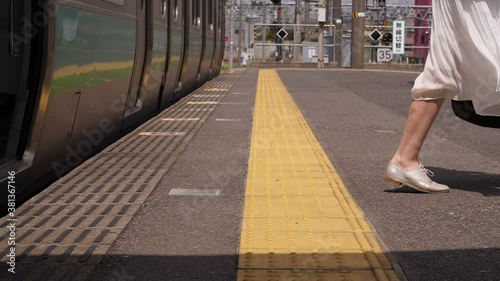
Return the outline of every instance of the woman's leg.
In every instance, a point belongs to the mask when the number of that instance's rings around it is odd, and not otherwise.
[[[445,185],[437,183],[431,180],[428,175],[434,175],[430,171],[421,166],[418,160],[418,156],[427,135],[439,111],[443,104],[444,99],[438,99],[434,100],[419,101],[413,100],[410,106],[407,123],[398,149],[386,168],[386,180],[391,182],[408,186],[422,192],[433,193],[443,193],[449,191],[449,187]]]
[[[399,146],[395,154],[390,162],[395,164],[404,169],[414,169],[420,166],[418,156],[427,135],[438,113],[444,102],[444,98],[440,99],[428,100],[413,100],[411,103],[408,115],[407,123]]]

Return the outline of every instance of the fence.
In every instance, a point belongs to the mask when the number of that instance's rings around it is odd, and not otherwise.
[[[365,18],[364,63],[388,63],[423,64],[428,54],[431,33],[432,11],[431,6],[417,5],[387,5],[383,8],[375,5],[366,7]],[[273,10],[269,7],[243,7],[242,11],[246,15],[247,32],[241,36],[247,37],[245,45],[241,46],[242,50],[242,62],[249,61],[285,61],[297,63],[314,62],[318,60],[319,47],[317,39],[320,31],[319,24],[291,24],[293,5],[282,6],[281,23],[276,23],[276,16],[269,13]],[[323,26],[325,63],[338,62],[340,66],[350,67],[351,45],[351,18],[352,10],[350,5],[342,5],[341,14],[343,24],[333,24],[334,20],[328,19],[329,24]],[[392,43],[386,41],[388,33],[392,38],[394,20],[401,20],[405,22],[404,38],[405,43],[403,54],[394,55]],[[266,23],[266,21],[273,21],[274,17],[274,23]],[[374,38],[372,34],[380,34]],[[300,37],[295,35],[300,33]],[[303,8],[302,13],[306,12]]]
[[[253,50],[247,51],[250,60],[255,61],[266,61],[270,60],[283,61],[289,61],[297,63],[304,62],[317,62],[319,50],[318,38],[322,28],[317,24],[255,24],[254,35]],[[336,44],[335,36],[337,32],[335,25],[323,25],[323,32],[325,40],[324,49],[324,63],[336,61],[336,47],[340,47],[340,44]],[[310,41],[305,41],[306,37]]]

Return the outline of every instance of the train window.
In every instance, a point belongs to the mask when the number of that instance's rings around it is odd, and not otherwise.
[[[124,6],[124,4],[125,0],[105,0],[103,1],[109,2],[113,4],[120,5],[120,6]]]
[[[78,9],[95,12],[97,13],[122,17],[124,16],[128,18],[131,17],[136,17],[137,1],[117,0],[70,0],[72,1],[64,0],[57,0],[57,4],[68,7],[72,7]]]
[[[161,14],[161,18],[165,18],[166,17],[167,9],[167,0],[162,0],[160,9]]]
[[[191,10],[192,14],[191,16],[193,25],[196,25],[196,3],[197,1],[195,0],[193,2],[192,0],[192,5]]]
[[[218,13],[217,17],[218,23],[218,33],[221,34],[222,32],[222,30],[223,16],[226,14],[224,13],[225,11],[223,6],[224,5],[219,2]]]
[[[193,25],[195,26],[199,26],[201,22],[200,15],[200,2],[199,0],[195,0],[193,1],[192,10],[192,15]]]
[[[214,21],[213,21],[215,10],[213,8],[213,3],[212,1],[208,1],[208,14],[209,30],[212,31],[214,26]]]
[[[176,21],[178,20],[179,8],[178,4],[178,0],[175,0],[174,3],[173,16],[173,20]]]

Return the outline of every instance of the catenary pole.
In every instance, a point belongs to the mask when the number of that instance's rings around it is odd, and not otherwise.
[[[265,25],[263,25],[261,31],[262,36],[262,40],[265,44],[267,40],[267,26]],[[267,22],[266,16],[267,12],[267,7],[265,3],[265,1],[262,2],[263,10],[263,22],[261,23],[266,24]],[[265,53],[265,47],[263,44],[262,49],[262,61],[264,61],[266,60]]]
[[[300,27],[302,14],[301,0],[296,0],[296,15],[295,13],[296,19],[296,24],[294,36],[294,40],[295,44],[301,44],[301,30],[302,28]],[[295,62],[299,62],[301,61],[300,57],[302,52],[301,47],[297,46],[295,46],[294,51],[294,60]]]
[[[310,24],[310,0],[305,0],[304,7],[305,7],[304,12],[304,23],[306,24]],[[310,35],[309,37],[310,31],[311,30],[305,29],[304,33],[305,35],[305,41],[310,41]]]
[[[324,68],[324,62],[323,64],[324,54],[324,25],[323,27],[324,22],[320,22],[319,25],[318,47],[318,68]],[[326,6],[325,4],[325,0],[320,0],[319,3],[319,7],[324,9]]]
[[[229,53],[228,64],[228,68],[231,69],[233,68],[233,39],[234,41],[233,35],[234,31],[233,30],[233,0],[229,0],[229,25],[230,23],[229,32]]]
[[[339,64],[337,65],[341,66],[342,56],[342,23],[338,24],[336,24],[336,27],[334,36],[335,48],[334,46],[335,54],[335,61]],[[333,18],[334,20],[341,19],[342,15],[342,0],[333,0]]]
[[[243,30],[243,11],[242,0],[240,0],[239,3],[239,20],[238,45],[238,61],[240,68],[242,65],[242,59],[241,61],[242,53],[242,38],[244,34],[242,30]]]
[[[351,68],[358,69],[363,69],[364,57],[364,17],[360,16],[355,18],[353,15],[352,21],[352,25],[351,52]],[[353,4],[352,9],[353,14],[365,12],[365,0],[353,0]]]

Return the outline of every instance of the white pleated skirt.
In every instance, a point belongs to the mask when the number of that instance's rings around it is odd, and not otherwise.
[[[433,0],[433,26],[431,35],[430,50],[424,70],[418,77],[412,90],[412,98],[416,100],[423,100],[443,98],[454,98],[460,100],[471,100],[478,114],[496,116],[500,116],[500,0]]]

